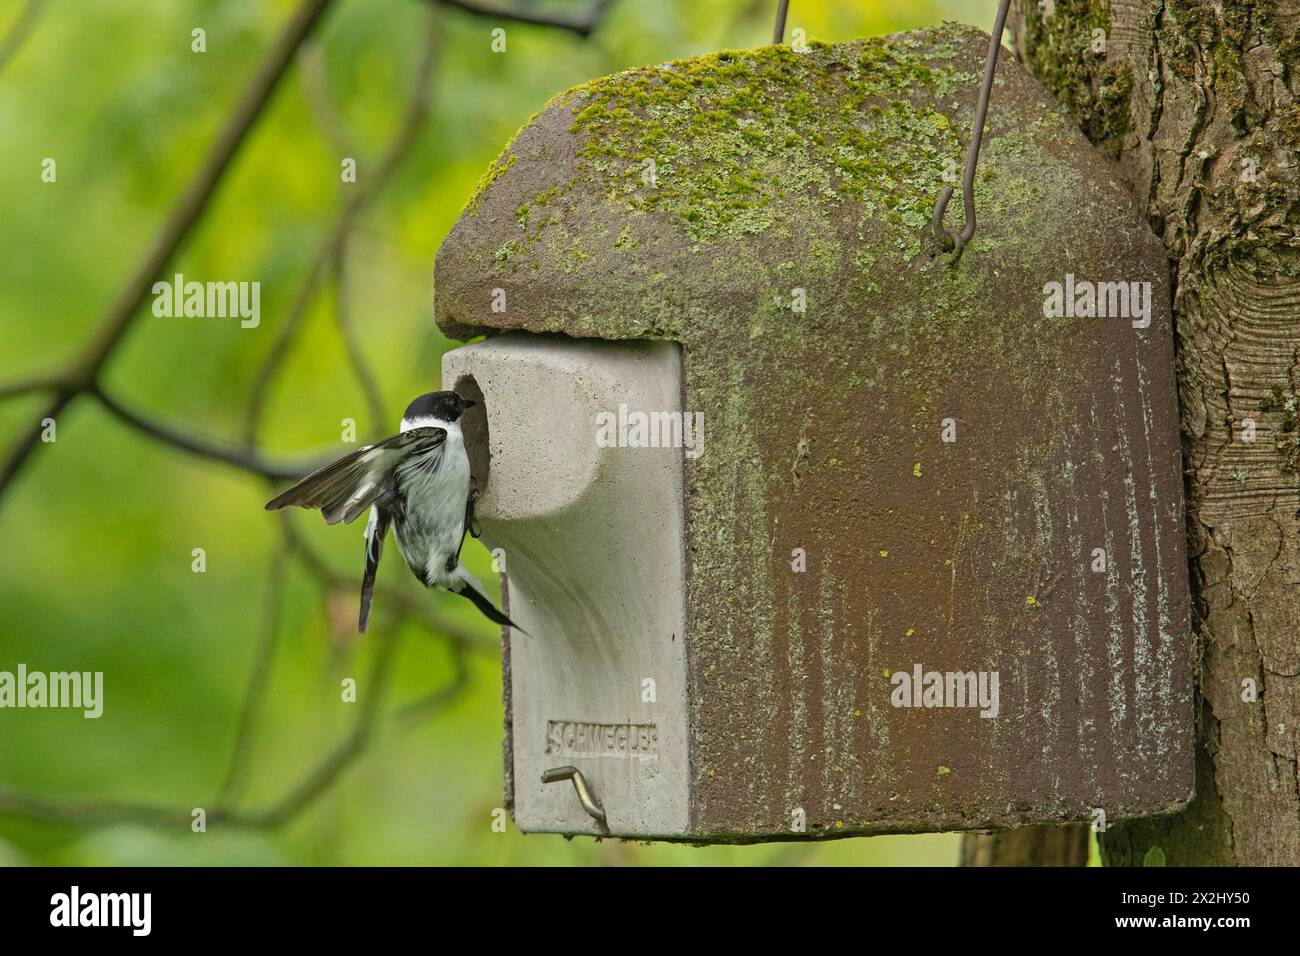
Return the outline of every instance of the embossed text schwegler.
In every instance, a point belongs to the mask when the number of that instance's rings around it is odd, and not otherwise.
[[[621,758],[658,758],[658,734],[656,725],[627,723],[617,724],[561,720],[549,720],[547,724],[546,753],[567,756],[603,756]]]

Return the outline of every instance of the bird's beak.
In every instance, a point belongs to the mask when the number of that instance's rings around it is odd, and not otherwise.
[[[463,407],[467,409],[476,406],[478,403],[472,400],[463,400]]]

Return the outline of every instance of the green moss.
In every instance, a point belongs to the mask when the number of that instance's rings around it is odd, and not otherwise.
[[[1035,6],[1029,6],[1025,20],[1024,45],[1028,62],[1033,72],[1076,118],[1089,140],[1114,154],[1118,153],[1123,136],[1131,127],[1130,106],[1132,76],[1129,67],[1106,62],[1105,54],[1093,49],[1098,30],[1108,35],[1110,24],[1109,8],[1103,0],[1055,0],[1053,14],[1048,18]]]
[[[499,264],[503,264],[512,258],[524,252],[524,247],[518,242],[514,240],[510,240],[501,245],[494,255],[495,261]]]
[[[524,234],[523,241],[524,245],[530,247],[540,239],[542,231],[559,221],[559,217],[555,214],[538,216],[538,212],[552,206],[561,195],[566,191],[569,184],[565,184],[565,188],[557,185],[539,193],[531,200],[520,204],[515,211],[515,218]]]
[[[495,180],[513,166],[517,157],[508,149],[502,155],[492,162],[480,178],[464,209],[462,214],[476,215],[483,196]]]
[[[975,78],[942,64],[913,36],[831,46],[818,44],[805,54],[780,45],[752,51],[729,51],[625,72],[594,81],[571,92],[572,131],[579,136],[579,176],[597,184],[610,200],[623,203],[629,211],[661,210],[684,221],[693,245],[762,233],[777,223],[772,209],[792,195],[816,197],[823,202],[852,200],[907,226],[923,226],[945,161],[960,156],[963,147],[949,117],[931,106],[918,107],[911,97],[933,102]]]

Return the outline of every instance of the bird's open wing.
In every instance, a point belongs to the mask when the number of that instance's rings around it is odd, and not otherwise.
[[[381,556],[384,539],[387,533],[392,513],[383,504],[376,504],[372,509],[365,535],[365,567],[362,584],[358,627],[359,633],[365,633],[372,599],[377,569]]]
[[[328,524],[349,523],[373,503],[386,501],[395,488],[395,467],[412,456],[441,455],[446,433],[443,429],[431,426],[414,428],[362,448],[310,474],[266,505],[266,510],[277,510],[291,506],[320,509]]]

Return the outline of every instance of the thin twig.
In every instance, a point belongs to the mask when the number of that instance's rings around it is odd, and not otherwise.
[[[251,758],[252,744],[267,690],[278,636],[290,548],[286,544],[277,550],[272,559],[268,573],[262,625],[254,655],[225,778],[215,800],[219,806],[236,802],[243,791]]]
[[[317,41],[308,39],[299,50],[299,73],[308,104],[312,109],[319,125],[332,146],[341,156],[359,159],[354,140],[330,93],[322,48]]]
[[[237,824],[259,828],[274,829],[306,809],[330,787],[365,749],[374,732],[377,718],[381,711],[400,631],[395,628],[383,630],[376,638],[377,648],[367,681],[358,688],[360,709],[351,731],[294,787],[279,800],[262,810],[235,814],[230,819]]]
[[[67,387],[67,383],[62,380],[57,374],[45,374],[17,380],[0,385],[0,400],[23,396],[29,393],[58,391]]]
[[[533,25],[553,27],[571,31],[585,39],[600,23],[613,0],[594,0],[585,14],[575,18],[518,9],[503,9],[478,3],[471,0],[437,0],[443,5],[489,19],[504,20]]]
[[[466,691],[470,679],[468,667],[463,648],[451,644],[453,675],[449,682],[427,694],[396,709],[392,715],[394,725],[403,729],[413,726],[446,708]]]
[[[184,432],[163,423],[155,421],[127,408],[96,385],[88,391],[100,404],[120,421],[160,442],[200,457],[230,465],[267,478],[277,480],[296,480],[326,463],[323,459],[298,462],[277,462],[266,459],[255,447],[248,446],[224,445],[207,438]]]
[[[347,246],[346,241],[336,251],[334,266],[335,284],[335,320],[351,367],[366,400],[372,433],[377,434],[386,427],[387,417],[381,392],[376,377],[365,356],[364,350],[353,321],[350,306],[350,289],[348,281]]]
[[[314,298],[334,245],[349,227],[342,224],[344,217],[340,217],[309,269],[308,273],[289,309],[286,319],[279,329],[268,353],[253,380],[246,409],[242,433],[244,441],[251,445],[258,441],[259,426],[271,386],[288,356],[296,336]]]
[[[31,33],[46,6],[46,0],[29,0],[24,7],[10,29],[0,41],[0,72],[5,68]]]
[[[189,826],[192,811],[178,807],[93,799],[73,799],[40,795],[0,784],[0,815],[50,822],[92,826],[116,823],[133,823],[158,827],[178,827]]]

